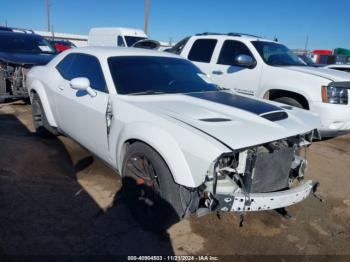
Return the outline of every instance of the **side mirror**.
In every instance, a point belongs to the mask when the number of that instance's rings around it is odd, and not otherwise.
[[[97,95],[96,91],[93,90],[90,86],[90,82],[88,78],[84,77],[78,77],[71,80],[70,83],[71,88],[77,90],[86,91],[91,97],[95,97]]]
[[[236,65],[249,68],[253,68],[256,64],[256,62],[252,57],[248,55],[241,54],[237,56],[236,56],[234,61]]]

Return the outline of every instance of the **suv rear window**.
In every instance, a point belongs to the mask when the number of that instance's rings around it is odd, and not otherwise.
[[[216,39],[199,39],[194,42],[192,47],[189,53],[188,58],[189,60],[197,62],[209,63],[211,60],[212,55],[214,51],[217,41]]]

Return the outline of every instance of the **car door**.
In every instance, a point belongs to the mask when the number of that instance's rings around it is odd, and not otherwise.
[[[222,43],[222,47],[219,54],[217,58],[213,57],[211,64],[212,71],[209,73],[216,82],[225,88],[229,88],[239,93],[246,95],[254,95],[259,86],[261,71],[261,64],[256,64],[253,68],[249,68],[236,65],[235,58],[239,55],[248,55],[255,59],[253,55],[248,48],[243,42],[234,40],[226,40]]]
[[[90,55],[79,53],[74,53],[67,56],[56,68],[62,76],[61,80],[57,84],[57,90],[56,101],[59,127],[69,136],[98,156],[107,161],[110,157],[108,143],[107,118],[108,114],[107,110],[109,101],[109,95],[102,69],[99,60],[95,57]],[[77,77],[85,77],[89,79],[91,88],[96,92],[96,96],[91,96],[85,91],[72,89],[69,81]]]

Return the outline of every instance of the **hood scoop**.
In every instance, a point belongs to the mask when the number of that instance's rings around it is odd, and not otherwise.
[[[233,120],[226,118],[203,118],[201,119],[197,119],[204,122],[228,122]]]
[[[279,121],[285,119],[289,118],[288,117],[288,114],[284,111],[276,111],[278,112],[273,112],[262,114],[259,116],[262,117],[268,120],[273,121]]]

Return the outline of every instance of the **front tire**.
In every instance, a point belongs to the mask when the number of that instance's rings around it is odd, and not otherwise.
[[[184,208],[181,201],[180,190],[180,186],[174,182],[172,175],[167,165],[160,155],[151,147],[141,142],[135,142],[128,147],[123,163],[122,171],[123,181],[123,195],[132,213],[142,226],[155,231],[162,231],[179,221],[184,216]]]
[[[293,98],[287,97],[280,97],[273,100],[274,101],[285,104],[296,107],[304,109],[302,108],[304,108],[302,104],[300,102]]]
[[[41,137],[44,138],[48,138],[59,135],[59,134],[56,129],[50,126],[47,119],[39,96],[35,93],[33,96],[32,101],[32,110],[33,122],[36,130],[36,134]]]

